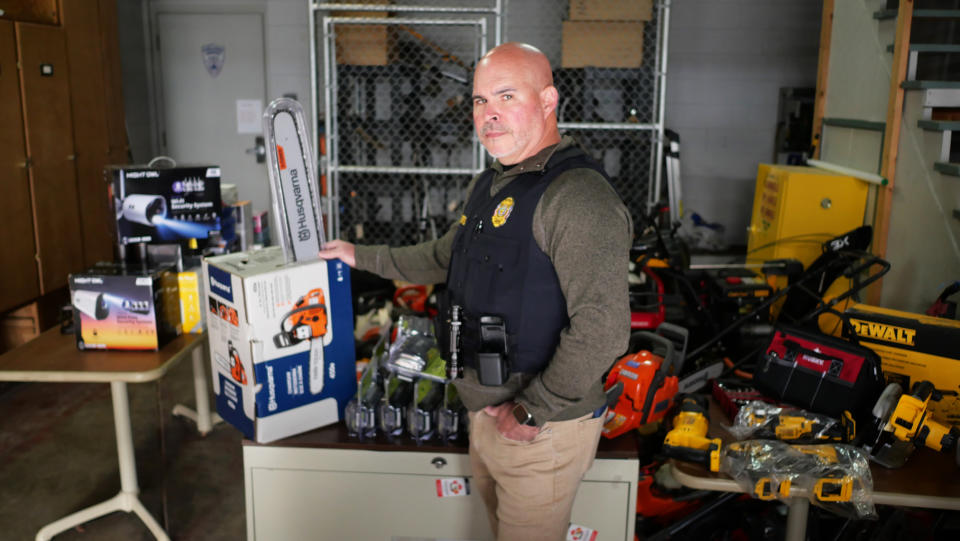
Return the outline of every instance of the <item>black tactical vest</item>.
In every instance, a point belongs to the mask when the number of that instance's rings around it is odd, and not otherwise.
[[[490,187],[495,171],[489,168],[479,178],[465,207],[460,227],[455,236],[447,280],[450,302],[462,307],[461,353],[465,366],[476,367],[480,341],[479,318],[491,315],[503,317],[506,328],[510,372],[537,373],[543,370],[554,354],[561,332],[569,323],[565,301],[553,263],[537,244],[532,232],[533,214],[543,194],[554,178],[566,171],[582,168],[595,170],[609,180],[599,164],[577,147],[569,147],[554,154],[543,170],[521,174],[491,198]]]

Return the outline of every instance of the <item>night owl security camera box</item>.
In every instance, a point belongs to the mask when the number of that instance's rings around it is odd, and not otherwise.
[[[187,243],[191,239],[197,239],[199,248],[205,247],[212,231],[220,232],[222,207],[220,187],[221,172],[219,166],[196,166],[159,169],[143,166],[109,166],[105,170],[110,189],[116,217],[117,241],[123,245],[138,243]]]
[[[69,275],[69,285],[74,317],[74,329],[78,350],[157,350],[181,333],[181,320],[177,274],[172,267],[147,268],[116,263],[99,263],[87,271]]]
[[[345,406],[356,391],[352,304],[349,267],[337,260],[285,264],[281,248],[270,248],[206,258],[203,262],[203,279],[207,295],[207,325],[214,386],[218,414],[243,432],[247,438],[260,442],[269,442],[337,422],[342,419]]]

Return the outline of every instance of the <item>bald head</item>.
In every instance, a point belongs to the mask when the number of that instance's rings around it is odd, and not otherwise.
[[[553,85],[552,70],[548,59],[540,50],[529,44],[514,42],[510,42],[499,45],[487,52],[479,61],[476,70],[502,65],[513,66],[521,70],[540,88]]]
[[[534,155],[547,146],[557,143],[560,139],[555,113],[558,100],[558,93],[554,86],[549,61],[543,53],[531,45],[510,42],[496,47],[484,55],[478,63],[474,75],[474,91],[473,102],[475,127],[481,142],[492,156],[496,157],[505,165],[512,165]]]

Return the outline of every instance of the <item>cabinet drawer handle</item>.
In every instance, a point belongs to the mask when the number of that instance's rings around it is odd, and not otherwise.
[[[444,458],[440,457],[436,457],[432,459],[431,464],[432,464],[438,469],[440,469],[447,465],[447,461]]]

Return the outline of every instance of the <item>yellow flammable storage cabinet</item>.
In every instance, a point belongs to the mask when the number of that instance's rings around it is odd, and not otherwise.
[[[759,164],[751,222],[749,227],[747,261],[758,262],[774,259],[790,258],[800,260],[805,268],[822,253],[821,243],[862,225],[869,186],[861,180],[810,167]]]

